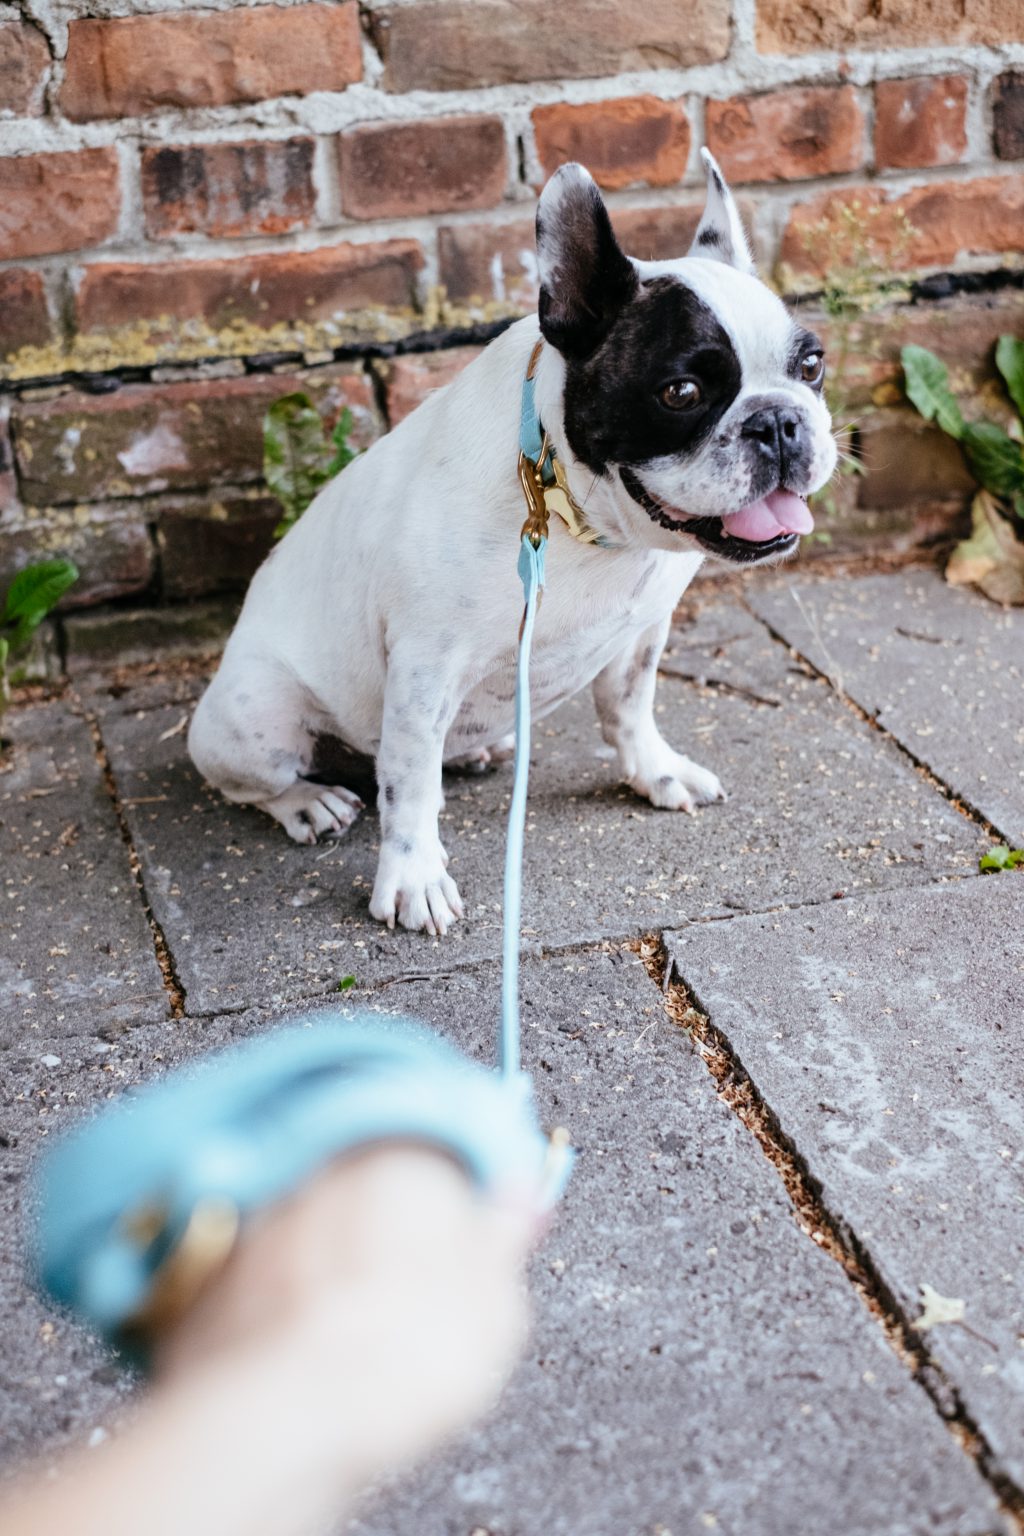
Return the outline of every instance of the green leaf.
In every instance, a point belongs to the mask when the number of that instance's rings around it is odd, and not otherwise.
[[[268,410],[264,419],[264,477],[269,489],[281,504],[285,515],[275,533],[278,537],[302,515],[327,479],[330,453],[320,416],[305,393],[293,393],[278,400]]]
[[[65,559],[56,559],[31,565],[16,576],[9,587],[0,617],[0,624],[12,631],[8,637],[9,648],[14,651],[24,645],[30,635],[78,578],[79,571],[72,561]]]
[[[986,421],[964,424],[962,436],[963,445],[973,471],[984,488],[1001,497],[1012,497],[1015,492],[1024,490],[1024,452],[997,424]]]
[[[0,715],[10,700],[10,693],[7,672],[7,663],[9,652],[9,645],[7,639],[0,635]]]
[[[1014,868],[1024,864],[1024,849],[1012,850],[1007,846],[1001,845],[992,849],[979,859],[979,870],[984,871],[1001,871]]]
[[[938,358],[926,349],[915,345],[907,345],[900,351],[904,370],[906,394],[927,421],[935,420],[942,430],[958,440],[963,434],[964,424],[960,409],[948,386],[948,371]]]
[[[995,354],[996,364],[1006,383],[1008,392],[1020,416],[1024,419],[1024,340],[1020,340],[1010,335],[1004,335],[999,338]]]
[[[337,988],[338,992],[347,992],[356,986],[356,980],[355,976],[350,974],[342,978],[339,982]]]

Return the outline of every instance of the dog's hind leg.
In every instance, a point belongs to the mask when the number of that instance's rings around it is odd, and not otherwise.
[[[657,807],[692,812],[697,805],[727,798],[717,777],[675,750],[662,738],[654,719],[654,701],[658,664],[670,626],[670,616],[645,630],[595,678],[592,690],[604,740],[615,748],[622,777],[637,792]]]
[[[341,785],[323,785],[306,777],[313,761],[316,732],[310,720],[311,710],[302,686],[276,663],[245,656],[227,659],[201,699],[191,725],[188,742],[190,755],[202,775],[231,801],[253,805],[273,816],[296,842],[312,844],[322,837],[340,837],[354,821],[364,805],[358,795]]]

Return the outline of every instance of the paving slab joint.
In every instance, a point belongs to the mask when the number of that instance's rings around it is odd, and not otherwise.
[[[128,856],[132,879],[150,929],[157,961],[167,996],[170,1015],[174,1019],[184,1018],[186,1013],[185,992],[165,933],[155,914],[146,888],[140,859],[134,843],[98,718],[86,707],[78,693],[72,690],[70,697],[73,707],[86,724],[91,735],[105,790],[109,796]]]
[[[962,1450],[971,1457],[999,1500],[1011,1528],[1024,1536],[1024,1493],[999,1464],[987,1440],[967,1410],[954,1383],[932,1357],[898,1299],[884,1281],[867,1250],[845,1221],[826,1207],[821,1186],[734,1051],[727,1037],[716,1027],[680,974],[659,937],[651,936],[634,945],[653,981],[659,986],[669,1018],[685,1034],[715,1081],[717,1095],[738,1116],[782,1180],[801,1231],[841,1267],[866,1307],[881,1326],[891,1348],[924,1391]]]
[[[1003,844],[1005,839],[979,809],[958,795],[901,741],[881,724],[876,715],[869,712],[845,691],[838,666],[835,677],[818,667],[765,619],[750,606],[745,597],[740,596],[744,607],[769,633],[775,641],[785,647],[788,653],[806,669],[809,675],[822,681],[836,696],[844,706],[884,739],[913,766],[918,775],[934,789],[962,816],[983,830],[995,844]],[[827,649],[819,634],[818,639],[827,655]]]

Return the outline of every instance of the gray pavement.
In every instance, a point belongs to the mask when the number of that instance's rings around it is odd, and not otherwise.
[[[1024,872],[979,877],[985,818],[1007,833],[1024,826],[1018,618],[915,572],[875,578],[747,583],[741,596],[697,592],[697,618],[673,633],[658,694],[664,733],[723,777],[732,798],[692,819],[654,811],[617,786],[584,698],[536,727],[525,910],[524,1038],[544,1117],[569,1125],[580,1159],[555,1227],[534,1262],[535,1335],[500,1408],[435,1463],[371,1498],[350,1528],[367,1536],[680,1536],[681,1532],[1015,1533],[1024,1501],[1021,1119]],[[41,1141],[108,1096],[237,1037],[262,1032],[294,1006],[415,1012],[485,1059],[497,1018],[500,871],[508,772],[448,781],[445,836],[470,915],[445,942],[380,931],[365,914],[377,832],[370,813],[340,845],[300,850],[255,812],[225,805],[199,783],[184,757],[184,725],[202,679],[181,670],[162,678],[79,677],[77,698],[14,709],[4,724],[15,744],[0,783],[0,834],[9,900],[0,967],[0,1452],[4,1462],[114,1430],[132,1389],[97,1344],[31,1294],[23,1269],[28,1167]],[[964,1323],[915,1332],[921,1284],[964,1302]],[[742,1105],[720,1083],[722,1063],[751,1089],[777,1139],[765,1157]],[[661,935],[676,977],[668,999],[637,956],[637,935]],[[677,1020],[691,997],[709,1016],[719,1075]],[[789,1193],[802,1179],[836,1233],[827,1243]],[[811,604],[831,659],[788,617]],[[170,970],[165,987],[142,894],[166,940]],[[95,718],[113,777],[105,783],[83,715]],[[868,1280],[870,1308],[839,1258],[844,1248]],[[336,984],[349,973],[359,985],[340,999]]]

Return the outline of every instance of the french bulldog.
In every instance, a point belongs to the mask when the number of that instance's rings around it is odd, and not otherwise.
[[[717,778],[662,739],[653,712],[657,668],[674,608],[706,556],[742,568],[787,556],[813,524],[805,499],[831,477],[838,458],[823,393],[824,349],[757,277],[734,200],[707,150],[707,202],[688,255],[673,261],[635,261],[621,250],[595,182],[580,164],[564,164],[543,189],[536,214],[540,312],[511,326],[462,372],[326,486],[256,574],[216,675],[196,708],[188,746],[198,770],[230,800],[262,808],[301,844],[344,834],[363,806],[350,784],[324,782],[314,766],[319,740],[333,737],[374,761],[382,842],[369,910],[386,924],[443,936],[464,910],[438,831],[444,765],[485,765],[510,754],[518,631],[524,602],[516,563],[526,507],[518,474],[522,382],[533,364],[536,408],[567,495],[588,524],[588,542],[551,518],[545,594],[535,632],[531,695],[537,719],[591,683],[600,726],[626,784],[657,807],[688,812],[725,796]]]

